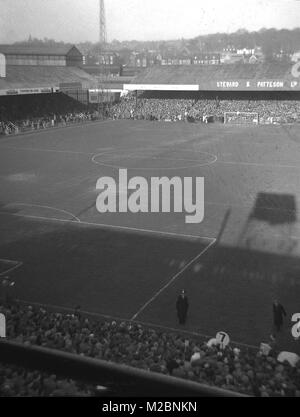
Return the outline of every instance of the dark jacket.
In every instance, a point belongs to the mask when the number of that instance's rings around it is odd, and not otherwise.
[[[286,316],[286,312],[284,308],[281,304],[276,304],[278,305],[273,304],[273,313],[274,323],[277,324],[282,324],[284,316]]]
[[[186,315],[188,310],[189,305],[187,296],[185,296],[179,295],[179,296],[176,303],[176,308],[179,315]]]

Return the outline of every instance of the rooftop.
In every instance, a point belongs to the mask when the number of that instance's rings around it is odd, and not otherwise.
[[[249,80],[262,79],[276,79],[288,80],[292,79],[291,68],[292,70],[292,64],[279,62],[274,65],[274,63],[262,64],[246,64],[240,63],[236,64],[197,66],[199,65],[181,66],[158,66],[147,69],[138,75],[133,81],[134,84],[200,84],[208,80],[227,81],[231,81],[241,79]]]
[[[84,88],[92,88],[97,86],[97,81],[94,77],[77,67],[65,67],[61,66],[57,67],[35,66],[7,66],[7,74],[6,78],[0,78],[0,90],[42,87],[55,87],[62,83],[81,83]]]
[[[81,53],[75,45],[50,46],[28,45],[12,44],[14,45],[0,45],[0,53],[7,55],[56,55],[64,56],[70,53],[72,49],[76,50],[80,55]]]

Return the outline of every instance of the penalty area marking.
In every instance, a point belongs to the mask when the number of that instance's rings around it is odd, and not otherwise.
[[[8,264],[9,268],[2,272],[0,272],[0,277],[1,277],[8,274],[12,272],[23,265],[23,262],[10,260],[4,259],[0,259],[0,263]]]
[[[56,208],[51,206],[39,205],[35,204],[19,203],[10,203],[6,205],[5,206],[4,208],[21,206],[25,207],[40,208],[44,209],[51,210],[65,214],[66,214],[75,220],[72,221],[80,223],[81,222],[79,218],[77,217],[72,213],[68,211],[61,209]]]
[[[131,319],[131,321],[135,321],[136,319],[150,304],[164,291],[174,282],[191,266],[202,256],[215,244],[217,240],[214,238],[210,238],[211,242],[197,255],[176,274],[171,278],[167,284],[163,286],[160,290],[155,293],[153,297],[146,302],[137,312]]]

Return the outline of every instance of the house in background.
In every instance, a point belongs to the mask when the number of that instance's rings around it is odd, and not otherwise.
[[[113,51],[103,51],[99,53],[97,65],[98,64],[99,65],[113,66],[120,65],[120,58],[117,52]]]
[[[161,59],[161,65],[165,66],[168,65],[191,65],[193,62],[193,57],[191,51],[186,47],[185,47],[178,51],[174,50],[170,50],[162,54]]]
[[[236,49],[232,48],[224,49],[221,55],[221,63],[226,64],[242,63],[249,64],[254,64],[259,63],[264,61],[264,53],[263,55],[262,50],[259,46],[254,48],[246,48]]]
[[[193,59],[193,64],[196,65],[217,65],[221,63],[221,54],[217,53],[204,53],[202,54],[197,54]]]

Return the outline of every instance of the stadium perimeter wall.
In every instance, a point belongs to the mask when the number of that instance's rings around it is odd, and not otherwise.
[[[300,91],[228,91],[220,91],[216,90],[210,91],[167,91],[154,90],[150,91],[138,91],[138,98],[153,99],[182,99],[205,100],[213,100],[217,99],[222,100],[292,100],[300,100]]]
[[[162,397],[181,397],[185,396],[204,397],[246,397],[246,395],[207,386],[197,383],[133,368],[126,366],[89,358],[45,348],[29,346],[25,346],[17,343],[4,340],[0,342],[0,353],[1,361],[10,365],[14,365],[47,372],[54,373],[60,377],[70,378],[82,381],[88,383],[102,384],[110,387],[114,390],[121,390],[123,395],[145,397],[155,396]]]

